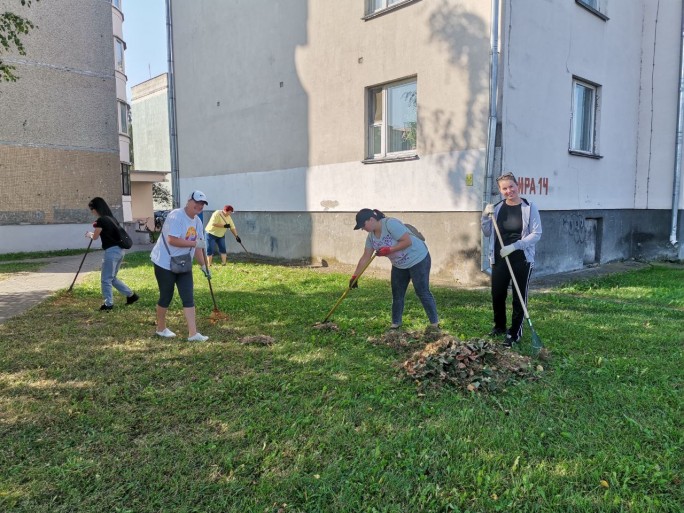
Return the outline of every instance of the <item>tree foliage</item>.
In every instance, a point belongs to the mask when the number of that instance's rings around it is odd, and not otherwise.
[[[172,204],[172,194],[168,186],[162,183],[153,183],[152,190],[153,200],[163,208],[171,208]]]
[[[10,51],[12,48],[16,48],[17,52],[22,56],[26,55],[25,49],[20,37],[27,35],[35,26],[30,20],[12,12],[7,11],[0,14],[0,55],[4,52]],[[15,67],[3,61],[0,56],[0,82],[14,82],[19,78],[15,73]],[[41,0],[19,0],[22,6],[30,7],[32,2]]]

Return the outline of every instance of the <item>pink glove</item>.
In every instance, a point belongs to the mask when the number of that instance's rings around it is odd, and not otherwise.
[[[377,255],[380,256],[388,256],[391,252],[391,247],[385,246],[380,248],[377,251]]]

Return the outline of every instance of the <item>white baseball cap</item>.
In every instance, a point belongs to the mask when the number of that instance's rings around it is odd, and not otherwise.
[[[206,205],[208,205],[208,201],[206,196],[203,192],[198,190],[194,190],[188,199],[191,199],[196,202],[202,202]]]

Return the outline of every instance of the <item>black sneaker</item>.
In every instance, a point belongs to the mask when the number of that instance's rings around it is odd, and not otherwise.
[[[514,337],[513,337],[509,334],[507,334],[506,337],[503,342],[503,346],[506,348],[512,348],[513,344],[517,343],[518,339]]]
[[[507,333],[505,329],[502,329],[494,328],[486,335],[489,337],[497,337],[505,335]]]
[[[113,305],[108,305],[104,304],[98,309],[101,311],[110,311],[113,309]]]
[[[126,305],[130,305],[134,303],[139,300],[139,296],[137,294],[133,293],[131,296],[127,297],[126,304]]]

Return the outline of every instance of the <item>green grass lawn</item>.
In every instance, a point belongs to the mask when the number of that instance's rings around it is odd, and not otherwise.
[[[85,253],[83,249],[69,249],[65,250],[61,250],[37,252],[21,252],[0,254],[0,262],[6,262],[16,260],[34,259],[43,258],[48,258],[73,255]]]
[[[329,333],[314,329],[343,292],[349,276],[302,268],[247,264],[214,267],[213,288],[220,308],[230,319],[211,322],[212,302],[207,283],[195,269],[199,330],[211,338],[205,343],[188,343],[180,305],[176,297],[169,313],[169,327],[184,337],[169,340],[154,337],[154,308],[158,292],[146,254],[129,254],[120,275],[142,298],[129,308],[118,295],[112,313],[100,313],[99,275],[0,327],[0,511],[29,513],[120,512],[283,512],[681,512],[683,500],[684,269],[662,266],[566,287],[549,293],[532,293],[529,305],[535,328],[552,354],[539,381],[519,384],[495,396],[467,394],[448,388],[425,390],[403,377],[399,365],[409,354],[369,343],[368,338],[380,336],[391,322],[389,282],[363,278],[332,316],[341,329]],[[444,330],[461,338],[479,337],[490,329],[489,292],[434,288]],[[422,329],[428,321],[410,289],[405,316],[405,329]],[[239,340],[249,335],[269,335],[276,340],[272,346],[243,345]]]

